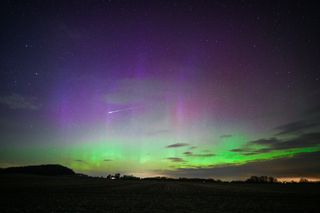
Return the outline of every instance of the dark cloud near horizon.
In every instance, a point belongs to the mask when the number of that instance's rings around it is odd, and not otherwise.
[[[170,162],[175,162],[179,163],[186,162],[183,158],[175,157],[169,157],[165,159],[172,161]]]
[[[79,159],[77,159],[73,160],[79,163],[82,163],[87,164],[87,162],[83,160]]]
[[[315,147],[320,145],[320,132],[317,128],[320,124],[317,119],[316,120],[314,117],[292,122],[273,128],[278,131],[273,137],[267,138],[263,138],[251,141],[246,144],[243,147],[235,148],[228,151],[239,153],[243,155],[252,155],[271,152],[273,151],[290,149]],[[258,145],[263,147],[261,148],[253,148]],[[281,136],[290,136],[284,138]]]
[[[174,143],[176,144],[172,144],[165,147],[166,148],[175,148],[188,146],[191,144],[185,143]]]
[[[183,154],[187,156],[196,157],[212,157],[216,155],[212,153],[198,154],[193,153],[193,152],[188,151],[183,153]]]
[[[314,147],[320,145],[320,133],[306,133],[308,134],[303,134],[295,138],[284,141],[282,141],[276,138],[267,139],[263,139],[251,142],[251,143],[259,145],[265,145],[270,147],[258,150],[258,153],[263,153],[278,150],[282,150],[296,148],[303,148]]]
[[[251,150],[252,152],[252,149],[248,148],[235,148],[237,149],[232,149],[228,151],[235,152],[243,153],[241,152],[247,152]]]
[[[315,132],[317,133],[309,133],[303,134],[297,137],[286,140],[281,140],[275,137],[267,139],[261,139],[249,142],[243,147],[229,150],[229,151],[243,154],[244,155],[252,155],[271,152],[274,151],[290,149],[301,148],[307,148],[320,146],[320,132]],[[263,148],[257,149],[252,148],[252,145],[257,145],[264,146]]]
[[[320,178],[320,152],[315,152],[313,153],[306,153],[298,154],[292,157],[288,157],[269,160],[249,162],[245,164],[239,165],[228,165],[214,166],[207,168],[182,168],[175,171],[161,171],[166,175],[177,177],[197,177],[206,178],[213,177],[211,178],[234,179],[237,177],[241,179],[249,177],[253,175],[257,175],[258,176],[263,175],[279,177],[299,177]]]
[[[275,138],[271,138],[269,139],[260,139],[253,141],[249,142],[249,144],[261,145],[268,146],[273,146],[271,145],[276,144],[281,142],[279,139]]]
[[[276,134],[279,135],[296,134],[302,133],[303,131],[319,126],[319,123],[311,123],[307,121],[303,120],[299,121],[293,122],[287,124],[276,127],[275,130],[280,131]]]

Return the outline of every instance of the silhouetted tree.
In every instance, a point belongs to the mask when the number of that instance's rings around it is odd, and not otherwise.
[[[299,181],[299,183],[308,183],[309,182],[308,179],[304,178],[301,178]]]
[[[115,179],[120,179],[120,173],[116,173],[114,176]]]
[[[245,182],[250,183],[274,183],[278,182],[276,178],[272,177],[264,176],[257,177],[259,176],[252,176],[245,181]]]
[[[123,175],[121,179],[128,180],[138,180],[141,178],[137,177],[136,177],[132,175]]]

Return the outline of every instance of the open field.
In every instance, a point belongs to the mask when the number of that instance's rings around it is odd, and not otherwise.
[[[170,181],[107,180],[96,178],[74,177],[53,177],[27,176],[0,175],[0,181],[1,201],[0,212],[151,212],[243,212],[252,212],[256,213],[261,212],[318,212],[318,208],[320,201],[320,184],[237,184],[215,183],[198,183]]]

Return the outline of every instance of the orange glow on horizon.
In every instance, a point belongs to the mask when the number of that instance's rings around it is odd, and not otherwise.
[[[280,182],[300,182],[301,179],[307,179],[309,183],[310,182],[320,182],[320,178],[316,178],[300,177],[280,177],[282,178],[278,178],[276,179]]]

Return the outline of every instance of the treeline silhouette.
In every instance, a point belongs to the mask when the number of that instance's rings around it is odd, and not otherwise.
[[[112,174],[106,175],[108,176],[104,179],[111,180],[139,180],[160,181],[170,181],[189,182],[210,183],[248,183],[269,184],[284,183],[279,181],[275,177],[269,176],[252,176],[245,180],[241,180],[225,181],[219,179],[207,178],[188,178],[184,177],[176,178],[172,178],[163,176],[149,177],[142,178],[131,175],[123,175],[122,177],[120,173],[117,173],[113,175]],[[285,183],[310,183],[307,178],[302,178],[297,182],[294,181],[286,182]],[[316,183],[320,183],[318,182],[313,182]]]
[[[188,178],[184,177],[176,178],[172,178],[163,176],[149,177],[142,178],[131,175],[122,175],[119,173],[109,174],[105,177],[94,177],[83,174],[76,173],[71,169],[67,167],[60,165],[53,164],[49,165],[42,165],[26,166],[18,167],[0,168],[0,174],[29,174],[34,175],[57,176],[63,176],[65,175],[70,176],[74,176],[86,178],[100,178],[108,180],[138,180],[161,181],[171,181],[188,182],[211,183],[256,183],[267,184],[282,183],[277,180],[277,178],[270,176],[252,176],[245,180],[224,181],[219,179],[207,178],[208,179],[202,178]],[[309,183],[308,179],[302,177],[299,182],[290,181],[285,183]]]
[[[259,176],[261,177],[256,176],[252,176],[249,178],[244,182],[249,183],[278,183],[278,180],[276,178],[269,176]]]
[[[107,175],[106,179],[111,180],[117,179],[116,180],[120,179],[125,180],[139,180],[142,178],[131,175],[125,175],[121,176],[120,173],[117,173],[113,175],[111,174]]]
[[[122,177],[120,173],[117,173],[113,174],[108,174],[106,178],[106,179],[111,180],[148,180],[153,181],[151,180],[160,181],[179,181],[198,182],[224,182],[220,180],[216,180],[211,178],[207,179],[197,178],[187,178],[183,177],[177,178],[172,178],[163,176],[149,177],[142,178],[131,175],[123,175]]]

